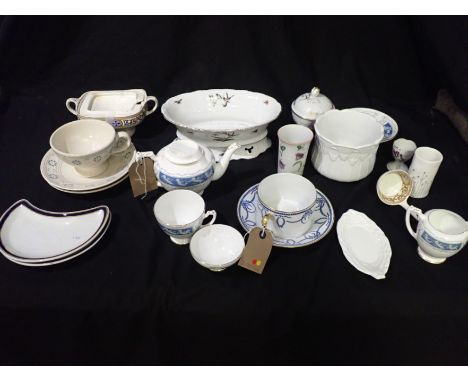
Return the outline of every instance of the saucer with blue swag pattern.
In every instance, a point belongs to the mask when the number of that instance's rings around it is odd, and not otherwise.
[[[331,203],[324,193],[316,189],[317,195],[311,218],[314,222],[309,231],[299,237],[291,238],[277,238],[273,237],[273,246],[287,248],[294,248],[306,246],[313,244],[325,237],[330,231],[334,222],[334,211]],[[250,232],[253,228],[262,226],[261,222],[263,217],[262,208],[258,198],[258,183],[243,193],[239,200],[237,207],[237,214],[240,224],[246,232]]]

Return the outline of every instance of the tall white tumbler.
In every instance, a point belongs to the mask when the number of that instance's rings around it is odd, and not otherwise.
[[[429,193],[431,186],[443,159],[443,155],[436,149],[428,147],[420,147],[416,149],[409,171],[409,175],[413,181],[413,189],[410,197],[419,198],[425,198]]]
[[[310,145],[314,135],[310,129],[301,125],[291,124],[281,127],[278,131],[278,163],[277,172],[280,173],[284,172],[293,173],[298,175],[302,175],[306,161]]]

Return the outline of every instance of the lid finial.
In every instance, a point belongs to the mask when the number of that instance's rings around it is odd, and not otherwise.
[[[311,95],[315,97],[317,97],[320,93],[320,89],[318,87],[314,87],[311,91]]]

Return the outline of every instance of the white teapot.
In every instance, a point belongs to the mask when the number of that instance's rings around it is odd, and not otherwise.
[[[452,256],[459,252],[466,245],[468,238],[468,223],[459,215],[451,211],[443,209],[433,209],[424,213],[419,209],[410,205],[406,212],[406,225],[409,232],[418,241],[418,253],[423,260],[433,264],[439,264],[444,262],[447,258]],[[415,216],[419,222],[415,233],[410,224],[410,215]]]
[[[232,155],[241,146],[236,143],[231,144],[226,150],[220,162],[216,162],[213,154],[208,148],[190,140],[183,139],[174,141],[160,150],[156,156],[152,156],[154,163],[154,169],[158,182],[158,186],[162,187],[168,191],[178,189],[187,189],[202,194],[204,189],[210,184],[212,180],[217,180],[225,173]]]

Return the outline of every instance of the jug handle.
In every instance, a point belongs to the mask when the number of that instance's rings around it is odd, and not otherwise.
[[[406,211],[405,220],[406,225],[407,229],[413,238],[417,239],[417,233],[412,229],[410,221],[410,217],[413,215],[419,222],[419,217],[421,213],[422,215],[422,210],[412,206],[409,206]]]

